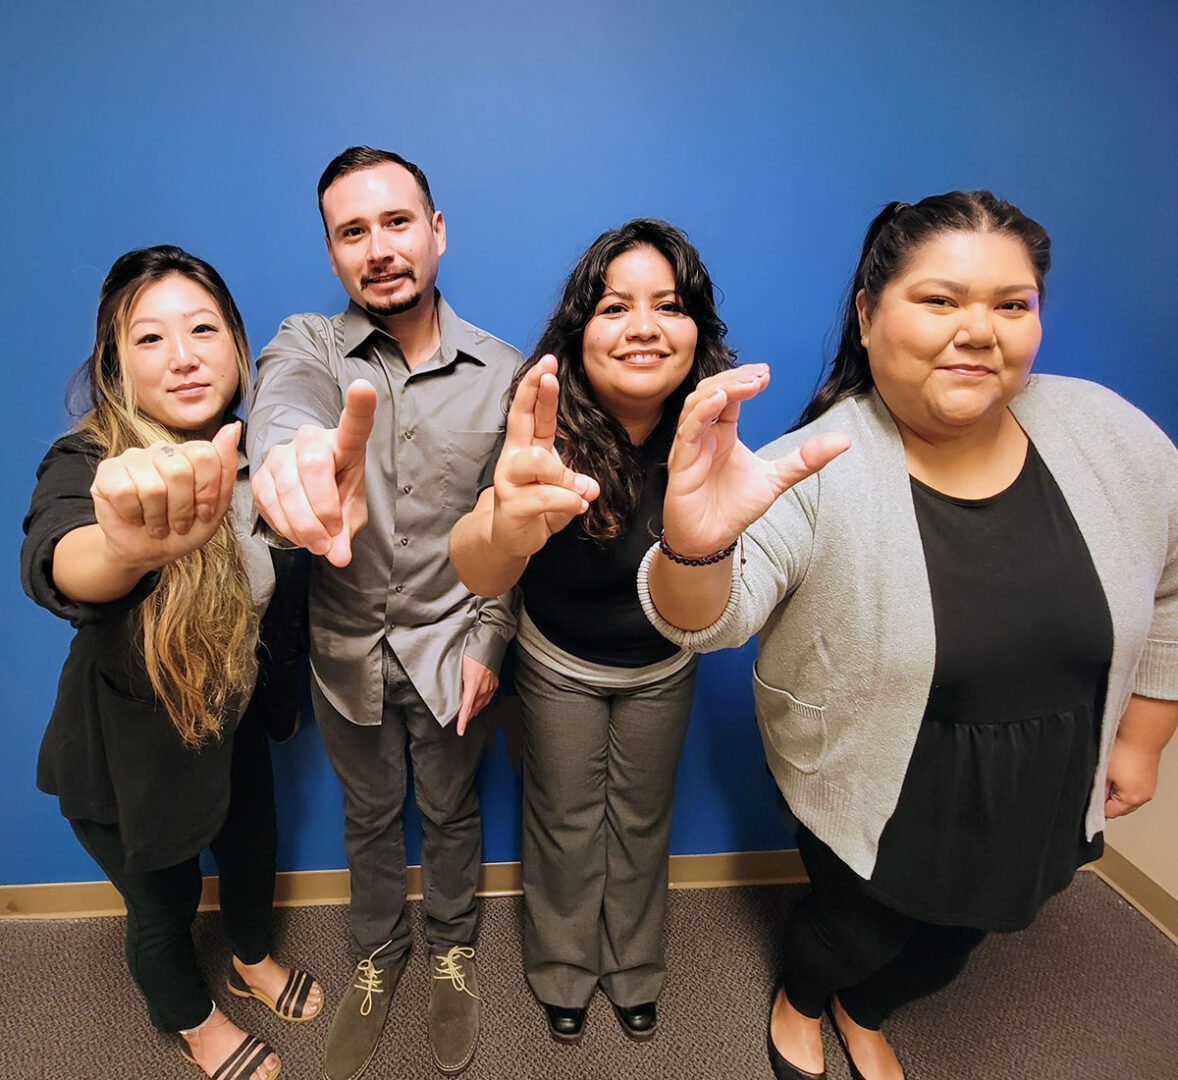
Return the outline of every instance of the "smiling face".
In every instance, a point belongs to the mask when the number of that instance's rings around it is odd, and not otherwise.
[[[620,420],[645,420],[660,413],[664,402],[682,383],[693,367],[698,334],[696,324],[683,308],[671,263],[653,247],[637,246],[612,259],[605,273],[605,288],[583,333],[582,361],[587,379],[600,405]]]
[[[211,438],[222,424],[227,409],[237,394],[239,379],[238,353],[233,335],[214,297],[201,285],[180,273],[172,273],[142,288],[127,312],[120,357],[125,375],[132,386],[139,411],[167,427],[200,438]]]
[[[1023,242],[1014,237],[998,232],[947,232],[934,237],[919,247],[903,271],[886,285],[874,306],[861,291],[856,299],[861,332],[875,386],[899,424],[925,439],[936,440],[999,421],[1008,404],[1025,385],[1042,337],[1036,276]]]
[[[432,298],[440,257],[446,249],[445,225],[441,213],[427,209],[421,189],[413,175],[399,164],[387,163],[341,175],[323,193],[322,204],[331,266],[351,299],[377,317],[396,316],[416,306],[424,296]]]

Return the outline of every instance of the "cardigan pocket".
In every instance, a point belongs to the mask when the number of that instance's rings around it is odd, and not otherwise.
[[[808,774],[818,771],[825,757],[827,746],[827,729],[824,707],[804,702],[785,690],[771,686],[762,679],[755,664],[753,674],[753,688],[756,713],[766,751],[782,759],[798,771]]]

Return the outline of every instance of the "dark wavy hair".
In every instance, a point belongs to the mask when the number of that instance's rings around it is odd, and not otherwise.
[[[582,518],[585,532],[600,543],[618,538],[635,511],[641,493],[642,475],[637,454],[622,424],[597,401],[582,364],[583,334],[605,289],[606,275],[612,260],[637,247],[650,247],[664,256],[673,268],[678,300],[697,327],[697,342],[692,369],[662,407],[677,414],[687,396],[702,379],[734,366],[736,353],[726,344],[727,327],[717,313],[712,282],[696,248],[681,230],[659,219],[634,219],[599,236],[582,255],[564,284],[562,295],[531,354],[514,379],[507,396],[510,401],[526,371],[547,354],[557,357],[560,388],[557,440],[562,459],[570,468],[598,479],[602,492]]]
[[[996,232],[1021,240],[1028,254],[1042,303],[1045,298],[1045,277],[1051,266],[1050,239],[1045,229],[1015,206],[985,190],[956,191],[930,196],[914,204],[891,202],[874,219],[868,228],[857,266],[840,313],[838,346],[826,376],[801,414],[794,428],[811,423],[842,399],[869,391],[874,385],[866,350],[863,345],[855,298],[863,290],[870,308],[875,305],[886,285],[905,269],[919,247],[933,238],[948,232]]]

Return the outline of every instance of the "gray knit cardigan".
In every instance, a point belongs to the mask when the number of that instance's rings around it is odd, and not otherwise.
[[[882,832],[896,806],[929,694],[936,657],[930,590],[903,447],[895,422],[875,391],[838,403],[815,422],[761,449],[765,457],[779,457],[819,431],[842,431],[852,440],[850,450],[779,498],[746,533],[743,577],[736,562],[728,605],[714,625],[685,633],[661,619],[651,603],[647,577],[653,547],[638,572],[640,602],[653,625],[671,641],[698,652],[735,647],[759,633],[758,655],[753,674],[755,709],[769,766],[794,814],[861,877],[871,877]],[[1062,376],[1035,376],[1010,406],[1058,484],[1091,553],[1110,610],[1114,638],[1099,760],[1086,821],[1089,837],[1102,830],[1108,752],[1130,694],[1178,700],[1178,452],[1164,433],[1140,411],[1101,385]]]

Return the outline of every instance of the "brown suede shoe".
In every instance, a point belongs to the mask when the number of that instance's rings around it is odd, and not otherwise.
[[[375,1054],[396,986],[406,965],[407,953],[395,959],[383,961],[384,966],[378,967],[373,955],[359,962],[350,985],[341,998],[328,1034],[323,1070],[324,1080],[355,1080],[363,1074]]]
[[[455,1074],[464,1070],[473,1059],[480,1028],[481,1008],[474,948],[467,946],[454,946],[445,953],[432,956],[432,976],[428,1022],[430,1047],[437,1067],[445,1074]]]

